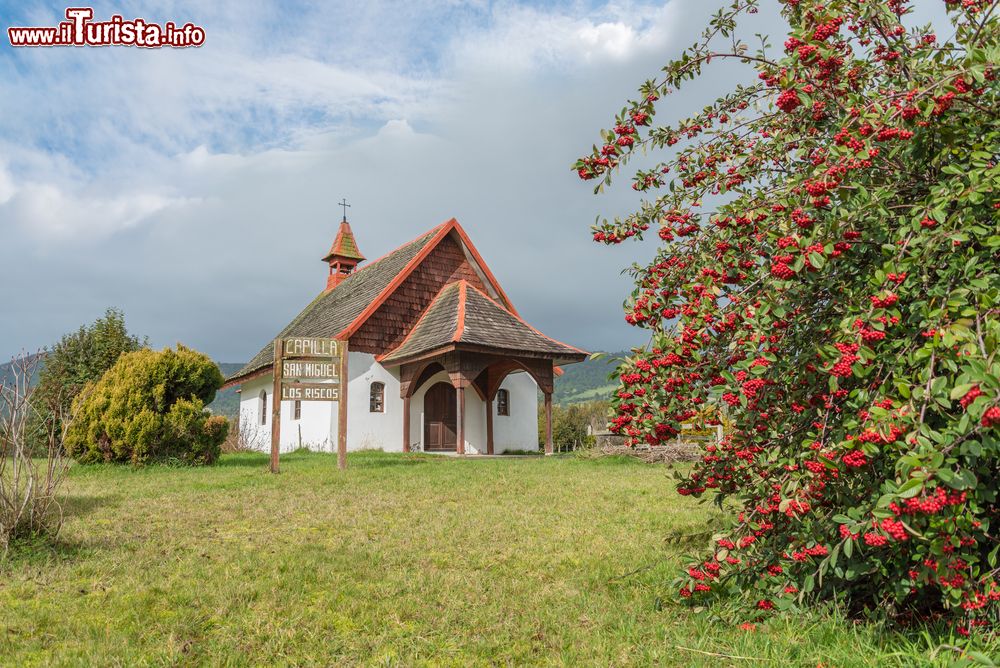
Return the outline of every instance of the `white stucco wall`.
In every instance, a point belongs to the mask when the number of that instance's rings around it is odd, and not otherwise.
[[[386,369],[376,362],[373,355],[357,352],[349,352],[348,361],[348,450],[373,449],[401,452],[403,448],[402,437],[402,405],[398,368]],[[385,383],[384,400],[385,413],[370,413],[370,392],[373,381]]]
[[[294,420],[294,401],[283,401],[281,408],[281,427],[280,452],[290,452],[300,447],[306,447],[315,451],[336,452],[336,443],[331,441],[330,435],[335,432],[337,418],[336,403],[326,402],[303,401],[301,405],[301,419]],[[271,429],[270,416],[273,383],[272,376],[269,374],[250,381],[242,385],[240,407],[241,430],[255,442],[258,450],[269,450]],[[268,420],[266,425],[260,425],[259,396],[262,389],[267,392],[267,402]]]
[[[348,450],[375,449],[402,452],[402,400],[399,393],[398,369],[384,369],[369,353],[348,352]],[[537,385],[528,373],[518,372],[507,376],[500,387],[510,392],[510,416],[498,416],[494,400],[494,452],[498,454],[510,450],[535,450],[538,446]],[[336,439],[330,436],[337,433],[338,405],[332,402],[302,402],[301,419],[293,419],[293,402],[286,401],[282,403],[280,452],[290,452],[302,446],[315,451],[336,452]],[[260,425],[259,392],[264,389],[268,394],[266,410],[271,406],[272,378],[268,375],[246,382],[241,389],[240,412],[241,428],[261,451],[270,448],[270,416],[266,425]],[[465,437],[467,454],[486,454],[486,425],[485,404],[472,387],[465,389]],[[424,394],[436,382],[450,382],[446,372],[439,372],[418,387],[410,401],[410,441],[412,451],[422,450]],[[370,387],[373,382],[383,382],[385,386],[383,413],[370,413]]]
[[[266,425],[260,425],[260,407],[259,392],[266,387],[268,394],[267,402],[270,403],[270,392],[271,380],[270,376],[251,380],[241,385],[240,390],[239,426],[242,437],[247,439],[249,445],[255,449],[264,450],[269,446],[270,422]]]
[[[500,387],[508,390],[510,395],[510,416],[500,416],[496,414],[496,402],[494,399],[494,452],[498,454],[510,450],[538,450],[538,388],[533,378],[527,372],[516,372],[507,376]]]
[[[465,432],[464,437],[466,454],[487,454],[485,403],[474,388],[468,386],[465,390]]]

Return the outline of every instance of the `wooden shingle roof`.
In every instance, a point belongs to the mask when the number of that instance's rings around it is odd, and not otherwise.
[[[422,316],[409,335],[399,346],[378,359],[384,364],[396,364],[447,348],[473,347],[477,350],[487,349],[502,353],[540,354],[554,358],[558,363],[579,361],[588,354],[581,350],[547,337],[465,280],[460,280],[445,286]]]
[[[365,311],[392,283],[431,241],[440,230],[439,226],[372,263],[350,274],[334,289],[321,293],[294,318],[277,336],[335,337],[353,324]],[[270,367],[274,360],[273,339],[245,366],[226,380],[226,385],[234,385]]]

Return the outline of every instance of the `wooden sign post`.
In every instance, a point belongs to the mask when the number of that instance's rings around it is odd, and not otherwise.
[[[281,396],[282,374],[281,361],[283,357],[283,339],[279,337],[274,341],[274,360],[272,400],[271,443],[270,472],[275,473],[279,471],[280,426],[281,418]]]
[[[270,472],[277,473],[279,469],[280,431],[280,410],[282,401],[315,401],[338,402],[338,467],[343,471],[346,467],[347,385],[346,386],[348,351],[348,344],[346,340],[306,337],[278,337],[274,343],[274,354]]]

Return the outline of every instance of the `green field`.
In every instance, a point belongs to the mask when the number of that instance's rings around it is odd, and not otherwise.
[[[331,455],[300,453],[284,457],[281,475],[269,475],[263,454],[231,455],[212,468],[77,466],[66,482],[65,525],[57,543],[20,544],[0,565],[0,665],[514,665],[823,666],[946,665],[958,655],[950,649],[931,651],[939,642],[887,633],[878,625],[846,623],[834,615],[814,613],[779,617],[750,632],[715,617],[720,611],[694,612],[671,602],[669,584],[683,551],[701,544],[678,545],[678,537],[710,531],[718,516],[673,492],[665,469],[628,460],[555,457],[472,459],[368,453],[351,454],[347,473],[339,472]]]

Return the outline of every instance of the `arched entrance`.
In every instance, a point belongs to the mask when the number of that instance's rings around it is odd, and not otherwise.
[[[431,452],[438,451],[456,452],[457,432],[456,390],[450,383],[438,382],[428,389],[424,397],[424,450]]]

